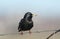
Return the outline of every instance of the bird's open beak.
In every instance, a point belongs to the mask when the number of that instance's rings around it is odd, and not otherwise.
[[[37,14],[33,14],[33,16],[37,16]]]

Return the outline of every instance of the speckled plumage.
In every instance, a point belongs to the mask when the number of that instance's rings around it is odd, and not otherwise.
[[[19,23],[18,29],[19,33],[20,31],[24,31],[31,30],[33,26],[33,24],[32,17],[33,17],[31,12],[28,12],[24,15],[24,19],[23,17]]]

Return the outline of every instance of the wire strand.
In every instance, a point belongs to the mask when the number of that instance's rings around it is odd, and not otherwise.
[[[44,30],[42,31],[32,31],[32,33],[38,33],[47,32],[58,31],[56,30]],[[19,34],[19,32],[15,33],[10,33],[4,34],[0,34],[0,36],[8,35]],[[27,31],[26,33],[28,33]]]

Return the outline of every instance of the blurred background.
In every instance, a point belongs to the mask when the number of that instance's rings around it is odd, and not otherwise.
[[[60,29],[60,0],[0,0],[0,34],[13,33],[17,33],[18,24],[19,22],[26,12],[30,12],[34,14],[37,14],[37,16],[33,16],[34,27],[33,27],[32,31],[37,31],[50,30],[55,30]]]

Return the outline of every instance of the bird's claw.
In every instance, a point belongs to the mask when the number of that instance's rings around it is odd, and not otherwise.
[[[29,35],[30,34],[33,32],[29,31]]]
[[[23,35],[23,32],[21,32],[21,35]]]

